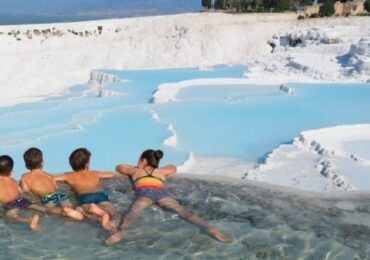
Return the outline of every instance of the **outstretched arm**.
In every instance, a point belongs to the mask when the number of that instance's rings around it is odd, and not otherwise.
[[[162,173],[167,177],[174,176],[172,175],[176,174],[177,170],[176,166],[172,165],[166,165],[166,166],[159,168],[161,172]]]
[[[23,176],[20,182],[19,188],[21,193],[25,192],[29,192],[30,190],[26,182],[24,177]]]
[[[52,176],[54,180],[54,181],[59,182],[68,182],[68,173],[65,173],[63,174]]]
[[[107,179],[114,178],[118,176],[115,172],[96,172],[96,174],[100,177],[98,178]]]
[[[116,170],[116,171],[125,176],[132,176],[135,172],[138,169],[135,166],[123,164],[119,164],[121,165],[117,165]]]

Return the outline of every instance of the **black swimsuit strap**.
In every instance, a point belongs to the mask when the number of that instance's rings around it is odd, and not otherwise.
[[[154,173],[155,168],[154,167],[150,173],[145,169],[145,167],[142,169],[145,171],[148,176],[152,177],[153,171]],[[154,177],[154,176],[153,175],[153,177]]]
[[[154,167],[150,173],[144,168],[142,169],[146,172],[147,176],[143,176],[136,178],[133,182],[135,183],[139,180],[143,178],[148,178],[148,177],[157,179],[164,183],[165,183],[165,181],[158,177],[154,176],[153,175],[155,169]]]

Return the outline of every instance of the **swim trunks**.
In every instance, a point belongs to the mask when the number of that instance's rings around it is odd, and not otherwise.
[[[54,203],[58,205],[62,204],[60,203],[62,202],[69,199],[69,196],[67,194],[60,192],[52,192],[54,193],[50,193],[42,197],[41,198],[41,203],[44,205],[50,203]]]
[[[22,197],[18,197],[18,198],[14,200],[7,203],[4,207],[5,210],[7,211],[18,208],[19,209],[25,208],[29,207],[32,203],[32,202]]]
[[[87,204],[94,203],[98,204],[99,203],[109,201],[109,197],[103,192],[98,192],[96,193],[88,193],[82,194],[77,197],[77,201],[81,204]]]

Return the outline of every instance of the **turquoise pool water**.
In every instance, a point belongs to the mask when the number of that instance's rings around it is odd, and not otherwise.
[[[15,177],[19,178],[24,169],[22,155],[29,146],[39,146],[44,152],[46,170],[53,173],[68,171],[68,155],[77,147],[87,147],[93,152],[92,168],[111,171],[119,162],[136,163],[138,155],[146,148],[162,148],[165,152],[164,163],[182,164],[192,151],[195,155],[234,157],[250,161],[255,161],[282,143],[289,142],[303,130],[346,124],[370,123],[370,84],[289,84],[294,90],[292,96],[280,91],[278,85],[262,86],[243,85],[225,86],[194,86],[178,92],[178,102],[152,104],[153,93],[159,84],[199,78],[240,78],[246,68],[240,66],[232,67],[220,66],[211,71],[199,71],[195,69],[182,69],[139,71],[107,71],[129,81],[108,85],[105,89],[120,94],[112,97],[100,97],[95,93],[86,92],[88,85],[75,86],[64,96],[49,98],[40,102],[0,108],[0,154],[10,154],[15,160]],[[368,259],[370,255],[368,243],[370,236],[370,216],[369,193],[354,193],[330,196],[301,192],[292,192],[274,187],[224,179],[212,181],[198,180],[193,177],[169,180],[169,189],[182,204],[234,238],[235,242],[226,246],[214,240],[201,231],[178,218],[175,214],[158,210],[154,207],[148,210],[130,232],[126,240],[113,248],[106,248],[102,241],[109,235],[98,227],[88,223],[76,223],[50,217],[42,220],[43,229],[37,233],[32,233],[23,225],[0,220],[0,241],[1,259],[193,259]],[[133,197],[133,192],[128,184],[118,180],[105,183],[104,187],[117,207],[124,212],[128,208]],[[171,124],[177,136],[177,144],[172,147],[163,145],[164,140],[173,134],[167,128]],[[159,121],[152,120],[153,111],[159,114]]]
[[[0,152],[9,154],[16,159],[16,178],[24,171],[22,156],[24,150],[31,146],[38,146],[45,152],[46,170],[53,172],[63,172],[69,170],[67,159],[72,150],[81,146],[89,148],[93,152],[92,163],[93,168],[110,170],[120,162],[135,163],[139,154],[146,148],[162,148],[165,152],[165,163],[181,164],[187,159],[190,152],[202,156],[234,157],[254,162],[282,143],[289,142],[302,131],[312,129],[344,124],[370,123],[370,101],[370,84],[288,84],[295,90],[290,96],[274,85],[262,86],[250,85],[194,86],[183,89],[177,95],[178,102],[152,104],[152,97],[158,86],[163,83],[172,83],[191,79],[214,78],[241,78],[245,69],[241,66],[218,66],[214,70],[204,71],[193,69],[178,69],[131,71],[106,71],[128,81],[105,86],[105,91],[114,91],[118,95],[99,98],[96,93],[86,92],[88,85],[77,86],[64,96],[50,98],[40,102],[0,108],[0,120],[5,123],[0,125]],[[173,134],[167,128],[171,124],[177,136],[177,144],[172,147],[165,146],[163,141]],[[160,116],[158,122],[152,119],[153,110]]]

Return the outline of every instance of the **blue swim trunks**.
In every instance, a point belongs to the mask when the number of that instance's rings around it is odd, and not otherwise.
[[[154,201],[155,202],[157,202],[164,198],[169,197],[172,195],[165,189],[141,189],[136,191],[136,197],[146,197]]]
[[[94,203],[98,204],[99,203],[109,201],[109,199],[108,195],[103,192],[99,192],[95,193],[88,193],[82,194],[77,197],[77,201],[81,204],[87,204]]]
[[[8,204],[4,205],[4,209],[7,211],[9,211],[17,208],[20,209],[29,207],[32,203],[32,202],[22,197],[20,197],[16,199],[7,203]]]
[[[58,205],[62,204],[60,203],[69,199],[69,196],[67,194],[60,192],[52,192],[54,193],[50,193],[42,197],[41,198],[41,203],[44,205],[50,203],[54,203]]]

